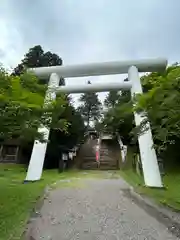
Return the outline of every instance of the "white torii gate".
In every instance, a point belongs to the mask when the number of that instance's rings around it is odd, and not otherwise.
[[[56,97],[56,92],[74,93],[91,92],[89,91],[97,92],[101,92],[113,90],[127,89],[131,89],[132,96],[135,94],[142,93],[142,88],[138,72],[143,72],[164,71],[166,67],[167,63],[167,59],[143,59],[145,60],[131,61],[123,61],[99,63],[87,64],[83,65],[63,66],[59,66],[45,67],[30,69],[38,78],[50,78],[49,82],[48,87],[46,98],[55,99]],[[152,135],[150,127],[147,131],[138,137],[141,158],[144,177],[145,185],[149,187],[163,187],[156,154],[153,144]],[[102,75],[123,74],[128,72],[128,82],[124,82],[103,84],[80,85],[62,86],[59,87],[59,83],[60,77],[67,78],[74,77],[95,76]],[[47,145],[47,143],[40,143],[39,141],[35,140],[29,165],[27,175],[25,181],[35,181],[41,178]],[[140,125],[140,124],[143,119],[143,117],[139,114],[134,113],[135,120],[136,126]],[[45,137],[48,141],[49,133],[49,129],[41,127],[37,130],[45,132]]]

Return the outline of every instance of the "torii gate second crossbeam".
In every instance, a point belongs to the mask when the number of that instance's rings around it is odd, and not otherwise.
[[[96,92],[105,91],[125,89],[130,89],[133,97],[135,93],[136,94],[142,94],[142,88],[138,72],[142,72],[161,71],[165,70],[167,63],[167,59],[147,59],[135,61],[129,61],[111,62],[69,66],[59,66],[35,68],[29,70],[32,72],[39,78],[49,77],[48,89],[47,91],[46,98],[51,99],[55,99],[57,91],[69,93],[79,93],[92,91]],[[152,135],[151,130],[149,125],[148,130],[144,133],[138,137],[139,146],[142,164],[145,185],[149,187],[163,187],[156,154],[153,144]],[[76,77],[93,76],[104,75],[121,74],[124,73],[128,73],[128,82],[124,82],[104,84],[99,84],[80,86],[76,85],[64,86],[59,87],[60,77]],[[40,180],[42,173],[44,161],[47,145],[47,143],[40,143],[39,141],[35,140],[29,165],[27,175],[25,181],[35,181]],[[140,125],[144,118],[139,114],[134,113],[135,120],[136,126]],[[37,130],[45,132],[45,137],[48,141],[49,133],[49,129],[41,127]]]

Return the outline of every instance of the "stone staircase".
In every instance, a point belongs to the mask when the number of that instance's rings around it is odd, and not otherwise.
[[[112,141],[103,141],[101,142],[100,155],[100,169],[103,170],[114,170],[118,169],[118,165],[117,149],[120,152],[111,142]]]
[[[80,154],[79,158],[80,156],[81,161],[80,168],[86,170],[93,170],[98,168],[95,156],[95,150],[94,148],[97,142],[97,140],[93,140],[89,139],[88,141],[87,139],[87,143],[86,141],[81,148]]]
[[[80,156],[79,156],[81,160],[80,168],[86,170],[93,170],[97,169],[102,170],[114,170],[118,169],[118,159],[120,155],[120,152],[119,145],[117,149],[116,146],[111,141],[102,141],[100,149],[100,166],[98,169],[98,165],[96,161],[95,154],[95,145],[97,144],[97,140],[89,140],[81,147]]]
[[[82,169],[87,170],[94,170],[98,169],[98,166],[96,160],[94,156],[85,156],[83,159]]]

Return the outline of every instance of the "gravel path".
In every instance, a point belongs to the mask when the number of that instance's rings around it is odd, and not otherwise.
[[[58,188],[50,192],[49,196],[45,200],[40,212],[36,219],[32,222],[31,231],[31,240],[45,239],[62,240],[114,240],[173,240],[178,239],[168,231],[167,227],[154,216],[136,204],[130,196],[126,192],[129,187],[122,179],[80,179],[84,184],[76,187],[70,187]]]

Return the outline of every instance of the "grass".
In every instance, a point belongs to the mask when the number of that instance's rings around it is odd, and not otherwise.
[[[7,164],[0,164],[0,228],[0,240],[13,240],[17,239],[19,240],[25,228],[27,222],[34,207],[39,197],[42,196],[44,190],[47,185],[51,185],[55,182],[59,181],[57,185],[52,185],[52,188],[57,187],[81,187],[83,186],[78,179],[87,178],[104,178],[105,176],[103,172],[97,171],[93,171],[83,172],[75,170],[59,174],[56,170],[48,170],[43,172],[43,176],[41,180],[33,183],[22,184],[26,174],[25,168],[21,165]],[[72,181],[65,181],[69,179]]]
[[[180,173],[174,172],[166,174],[163,178],[163,182],[165,187],[165,189],[157,189],[145,187],[144,184],[143,178],[136,173],[131,169],[127,170],[125,170],[120,172],[121,176],[134,187],[137,192],[143,195],[146,195],[152,198],[157,202],[165,205],[175,210],[180,211],[180,190],[179,192],[180,186]]]
[[[0,239],[4,240],[6,239],[10,240],[11,239],[16,240],[14,239],[19,239],[24,229],[25,225],[36,202],[39,197],[41,196],[46,185],[50,184],[58,178],[58,174],[54,171],[46,171],[43,175],[43,180],[39,181],[39,182],[23,184],[23,181],[26,175],[25,168],[22,166],[8,164],[0,164],[0,190],[1,194],[0,201]]]
[[[131,185],[135,188],[136,191],[143,195],[143,194],[148,196],[152,198],[158,203],[164,204],[165,205],[175,210],[180,211],[180,190],[179,192],[180,186],[180,171],[178,168],[174,169],[173,167],[169,167],[165,170],[166,172],[165,176],[163,178],[163,182],[165,189],[158,189],[145,187],[143,177],[138,175],[135,171],[132,170],[132,162],[134,149],[130,147],[129,148],[127,154],[127,160],[122,171],[120,171],[120,175]]]

